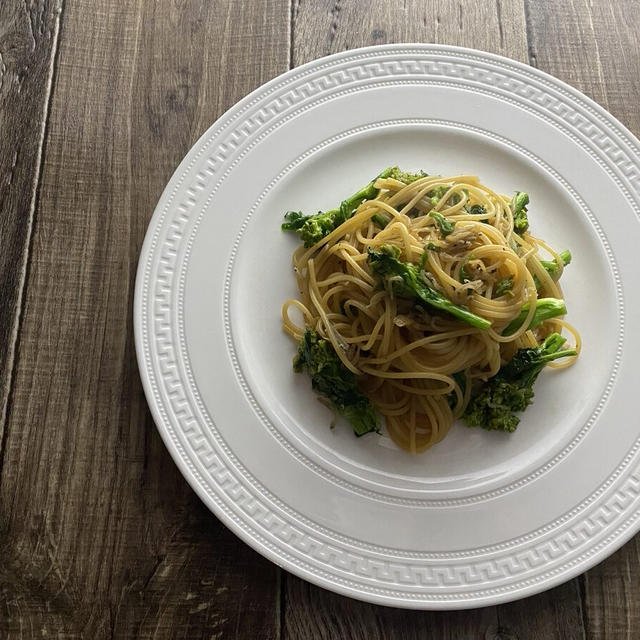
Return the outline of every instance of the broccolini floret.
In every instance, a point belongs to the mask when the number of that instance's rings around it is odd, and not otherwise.
[[[373,407],[368,399],[358,388],[355,374],[345,367],[335,352],[330,342],[321,338],[316,331],[307,330],[300,341],[293,366],[296,372],[306,371],[311,377],[313,390],[325,397],[340,415],[344,416],[350,423],[357,437],[373,431],[378,432],[379,428],[378,418]]]
[[[386,177],[394,179],[408,185],[418,180],[428,176],[428,174],[422,170],[415,173],[407,172],[403,171],[396,166],[387,170],[384,175],[378,177]],[[377,213],[372,216],[372,221],[381,228],[385,228],[391,219],[391,215],[384,213]]]
[[[514,231],[520,235],[522,235],[529,227],[529,223],[527,215],[527,206],[530,200],[528,194],[524,192],[516,192],[510,203],[513,216]]]
[[[383,177],[387,177],[395,179],[408,185],[420,179],[428,176],[428,174],[422,170],[418,171],[417,173],[405,172],[401,170],[397,167],[392,167],[388,175]]]
[[[575,355],[576,351],[572,349],[561,349],[566,339],[554,332],[538,347],[518,350],[512,359],[500,369],[497,375],[473,390],[470,401],[463,415],[468,426],[479,426],[485,429],[511,432],[515,430],[520,420],[514,413],[524,411],[534,398],[533,386],[539,374],[547,363],[558,358]]]
[[[285,221],[281,226],[282,230],[298,232],[306,247],[311,247],[325,237],[352,216],[354,212],[363,201],[375,199],[380,191],[373,186],[378,178],[388,177],[394,168],[390,167],[386,169],[367,185],[348,198],[342,201],[339,208],[324,212],[320,212],[314,215],[305,216],[300,212],[290,211],[285,214]]]
[[[286,212],[284,217],[285,221],[281,226],[281,230],[292,231],[296,231],[300,229],[304,224],[308,220],[314,216],[312,215],[305,215],[301,212],[291,211]]]
[[[428,306],[446,312],[459,319],[479,329],[486,329],[490,326],[490,322],[472,313],[465,308],[455,304],[443,295],[428,285],[420,275],[420,269],[416,264],[399,261],[400,249],[392,245],[382,245],[377,252],[368,248],[368,262],[373,272],[383,284],[389,283],[393,291],[397,296],[413,300],[423,306]]]
[[[427,197],[429,197],[431,202],[432,206],[437,206],[442,198],[446,193],[450,187],[446,185],[441,185],[431,190],[427,193]]]

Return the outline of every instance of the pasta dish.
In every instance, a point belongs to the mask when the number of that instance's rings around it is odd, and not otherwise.
[[[529,195],[520,191],[509,197],[495,192],[472,175],[441,176],[404,172],[392,166],[333,210],[310,215],[289,211],[282,229],[296,232],[302,242],[292,255],[299,296],[283,303],[283,328],[298,344],[294,370],[307,372],[320,399],[350,422],[357,436],[379,430],[382,415],[389,435],[402,450],[422,452],[443,439],[455,420],[462,417],[467,425],[510,432],[519,424],[518,414],[532,402],[534,381],[545,366],[558,369],[572,365],[580,350],[580,334],[562,318],[567,312],[559,280],[572,255],[567,251],[558,253],[529,231]],[[567,347],[563,330],[571,336],[572,347]]]

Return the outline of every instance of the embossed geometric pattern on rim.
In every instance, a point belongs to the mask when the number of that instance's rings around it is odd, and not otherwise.
[[[409,72],[416,73],[415,58],[427,59],[431,56],[450,59],[441,61],[438,75],[450,75],[460,81],[460,73],[453,61],[472,69],[474,64],[499,70],[503,74],[509,72],[521,83],[523,76],[564,96],[570,101],[562,104],[562,117],[575,124],[577,119],[586,117],[575,110],[576,103],[592,117],[585,122],[590,127],[596,126],[596,135],[604,135],[607,145],[595,143],[597,149],[606,153],[616,170],[625,165],[621,178],[626,184],[607,165],[607,169],[628,197],[627,185],[636,194],[640,175],[636,164],[629,155],[638,155],[638,147],[613,119],[597,106],[556,80],[521,65],[496,56],[447,47],[410,45],[380,47],[338,55],[324,61],[313,63],[285,74],[284,78],[273,81],[241,102],[217,123],[200,141],[176,173],[163,197],[164,207],[157,210],[143,249],[136,288],[136,340],[143,381],[158,426],[182,471],[206,502],[244,539],[262,547],[262,551],[273,559],[322,584],[349,594],[391,604],[405,604],[409,606],[441,607],[450,606],[472,606],[480,602],[505,600],[525,592],[529,586],[555,583],[583,569],[585,560],[595,556],[614,540],[618,543],[624,541],[623,531],[628,536],[637,524],[637,513],[628,518],[602,541],[552,571],[542,572],[532,578],[497,588],[462,590],[455,594],[432,593],[426,588],[416,593],[407,588],[403,590],[396,587],[409,585],[408,580],[390,580],[396,589],[378,588],[359,580],[355,574],[346,578],[319,568],[313,561],[318,559],[309,556],[306,561],[293,554],[283,545],[275,545],[252,526],[252,522],[239,518],[225,503],[225,498],[210,487],[196,468],[190,456],[172,432],[173,424],[168,415],[174,410],[165,389],[160,390],[151,347],[147,312],[149,308],[159,308],[161,317],[168,309],[171,296],[159,301],[160,307],[151,306],[149,300],[149,285],[153,258],[159,248],[173,250],[169,239],[164,240],[166,247],[158,245],[164,220],[174,196],[208,146],[224,128],[261,103],[270,94],[322,69],[331,69],[333,65],[356,63],[359,81],[367,77],[367,65],[358,61],[375,61],[374,70],[380,71],[379,59],[384,57],[413,58]],[[638,495],[638,479],[632,474],[624,474],[638,450],[636,445],[602,489],[601,497],[607,494],[616,479],[625,480],[624,486],[617,486],[612,499],[610,494],[608,502],[614,504],[622,502],[624,506],[612,510],[618,513],[625,510],[625,499],[634,500]],[[465,567],[460,567],[460,584],[468,587],[491,578],[499,568],[495,559],[483,569],[472,569],[468,554],[444,554],[445,558],[463,557],[467,563]],[[187,191],[192,200],[197,190],[203,188],[207,177],[201,173],[195,176],[192,185]],[[429,582],[424,580],[424,572],[416,571],[412,586],[427,587]],[[175,213],[181,219],[178,224],[187,223],[186,206],[180,205]],[[191,411],[189,422],[181,426],[186,433],[193,431],[193,417],[200,411]],[[221,174],[213,158],[207,172],[210,178]],[[631,149],[626,151],[610,135],[611,130]],[[403,65],[397,60],[390,60],[394,68],[387,70],[393,75]],[[265,502],[265,509],[269,512],[268,497],[259,494],[252,497]],[[404,554],[397,549],[393,556],[409,558],[419,554]],[[176,383],[175,372],[171,372],[163,382]],[[166,336],[157,335],[155,346],[165,344]],[[241,473],[232,475],[241,486],[245,477]],[[593,128],[583,142],[594,143]],[[323,534],[322,528],[309,523],[314,533]],[[215,463],[225,466],[223,460],[228,455],[219,455]],[[442,576],[438,582],[436,571],[432,585],[442,584]],[[349,553],[354,554],[353,541],[349,540]],[[428,59],[431,70],[438,63]],[[236,129],[246,126],[248,116]],[[539,551],[535,556],[544,558],[544,551]],[[410,574],[413,567],[408,562],[406,569]],[[278,516],[287,511],[283,504]],[[611,505],[604,504],[605,509],[611,513]],[[360,553],[370,545],[361,545]],[[165,284],[172,284],[165,274]],[[636,212],[638,211],[634,201],[630,199]],[[338,541],[331,537],[332,546]],[[483,73],[494,73],[482,68]],[[558,554],[552,550],[551,558]],[[495,548],[510,547],[506,544]],[[226,150],[222,148],[223,160]],[[610,523],[605,516],[604,523]],[[482,78],[487,83],[487,75]],[[247,139],[252,134],[244,134]],[[372,554],[378,550],[371,548]],[[341,571],[345,567],[335,567]],[[286,103],[284,110],[291,105]],[[294,524],[300,526],[300,520]]]

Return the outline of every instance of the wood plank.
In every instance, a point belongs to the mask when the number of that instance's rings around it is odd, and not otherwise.
[[[515,637],[519,640],[544,640],[555,638],[566,640],[578,640],[586,637],[584,628],[580,586],[578,579],[574,579],[556,588],[528,598],[497,607],[498,628],[486,634],[492,640],[504,640]]]
[[[425,612],[377,606],[340,596],[305,582],[285,573],[285,597],[283,639],[288,640],[332,640],[338,638],[348,640],[428,640],[471,638],[485,638],[485,632],[501,632],[494,607],[465,611],[439,612]],[[499,636],[489,635],[488,640],[498,640]]]
[[[465,0],[453,3],[448,0],[406,0],[394,2],[387,0],[371,0],[366,3],[319,0],[312,2],[293,0],[292,13],[292,67],[324,55],[368,45],[398,42],[430,42],[471,47],[507,56],[522,61],[527,60],[527,47],[524,8],[523,0]]]
[[[523,601],[497,607],[450,613],[410,612],[358,603],[309,585],[290,575],[285,576],[285,638],[452,638],[523,639],[540,640],[552,637],[584,638],[579,585],[576,581]],[[366,11],[359,3],[344,3],[327,0],[313,3],[294,2],[292,9],[293,29],[292,64],[300,64],[320,56],[347,49],[386,42],[433,42],[460,45],[497,53],[526,62],[529,56],[524,3],[484,0],[453,3],[437,0],[426,2],[415,0],[398,3],[377,0],[367,3]]]
[[[1,468],[4,420],[12,376],[15,343],[24,284],[28,250],[40,171],[40,161],[49,104],[54,61],[58,38],[61,8],[59,0],[45,0],[36,8],[30,9],[25,0],[4,0],[0,4],[0,137],[0,237],[3,241],[0,256],[0,372],[0,464]]]
[[[558,3],[553,0],[527,0],[528,32],[531,63],[572,85],[602,105],[627,126],[637,135],[640,131],[640,113],[635,104],[640,94],[640,43],[637,37],[637,31],[640,24],[640,12],[636,0],[624,0],[614,3],[586,0],[574,0],[564,3]]]
[[[108,0],[72,0],[66,6],[34,237],[23,323],[20,331],[14,390],[7,425],[5,461],[0,487],[1,538],[0,543],[0,637],[172,638],[277,637],[279,625],[279,570],[236,539],[200,504],[171,461],[152,424],[140,386],[134,357],[131,312],[135,268],[145,229],[159,195],[177,163],[202,131],[227,107],[255,87],[288,67],[288,5],[285,0],[149,2],[145,0],[117,3]]]
[[[590,637],[608,640],[635,640],[638,636],[640,628],[640,548],[639,537],[637,536],[615,554],[584,575],[584,598],[585,618]]]
[[[579,584],[576,579],[552,590],[510,604],[463,611],[441,612],[424,612],[376,606],[348,599],[307,583],[289,574],[285,574],[284,639],[303,640],[319,638],[347,638],[355,640],[391,640],[428,638],[435,640],[456,640],[460,638],[482,638],[486,640],[546,640],[550,638],[561,638],[565,640],[579,640],[585,638]]]
[[[577,0],[567,3],[557,3],[552,0],[537,0],[528,2],[530,48],[536,66],[557,76],[585,93],[605,107],[636,135],[640,135],[640,111],[637,107],[640,100],[640,43],[637,36],[640,26],[640,11],[635,0],[623,0],[613,3],[601,1]],[[640,550],[637,537],[619,551],[582,577],[584,594],[584,615],[588,637],[616,640],[637,638],[640,631]]]

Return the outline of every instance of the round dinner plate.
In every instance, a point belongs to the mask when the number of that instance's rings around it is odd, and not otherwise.
[[[640,309],[637,263],[640,240],[640,142],[611,115],[576,90],[540,71],[495,55],[447,46],[408,44],[358,49],[317,60],[288,72],[257,89],[222,116],[191,149],[162,194],[143,245],[136,282],[135,333],[141,378],[157,427],[181,471],[208,507],[245,542],[287,570],[330,590],[379,604],[426,609],[464,608],[499,603],[539,592],[586,570],[623,544],[640,528],[640,421],[637,410]],[[331,208],[390,164],[444,175],[474,174],[498,192],[528,191],[531,229],[558,250],[569,248],[574,256],[562,279],[570,320],[583,335],[583,353],[570,370],[543,372],[536,386],[536,398],[513,435],[454,425],[445,441],[415,457],[397,449],[385,434],[355,438],[345,422],[330,430],[331,413],[315,399],[308,377],[291,371],[295,345],[281,330],[281,303],[297,293],[290,259],[298,238],[279,229],[287,209],[311,212]]]

